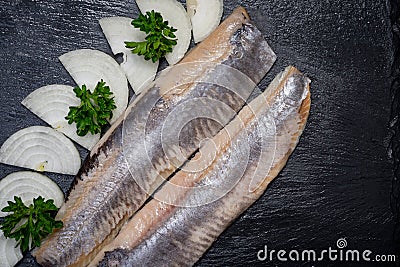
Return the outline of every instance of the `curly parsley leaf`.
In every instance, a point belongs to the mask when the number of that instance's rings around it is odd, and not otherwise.
[[[84,84],[81,89],[79,86],[74,88],[75,95],[81,100],[81,105],[71,107],[68,114],[65,118],[69,124],[76,123],[77,127],[77,134],[80,136],[85,136],[89,132],[92,134],[96,134],[101,132],[102,127],[108,124],[108,120],[112,118],[112,112],[116,107],[113,94],[102,79],[96,86],[96,87],[92,93]]]
[[[147,34],[147,36],[143,42],[125,42],[127,48],[131,49],[132,53],[137,54],[143,56],[147,60],[151,60],[155,62],[166,55],[168,53],[172,52],[173,47],[177,44],[177,40],[175,35],[176,29],[168,25],[168,21],[164,21],[161,14],[153,10],[145,13],[147,15],[140,14],[138,18],[132,21],[132,25],[136,28],[138,28]]]
[[[35,247],[39,247],[41,244],[41,240],[48,235],[55,229],[62,228],[63,223],[54,219],[58,209],[54,204],[54,200],[46,200],[40,196],[34,199],[32,204],[27,207],[22,201],[20,197],[14,196],[14,202],[8,200],[8,206],[4,207],[1,211],[12,213],[5,217],[4,221],[0,224],[0,228],[3,232],[5,237],[10,238],[14,238],[18,243],[23,253]]]

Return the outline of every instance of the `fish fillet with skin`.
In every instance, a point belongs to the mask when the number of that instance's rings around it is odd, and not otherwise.
[[[57,218],[63,221],[64,226],[51,234],[33,254],[42,266],[85,266],[106,243],[113,239],[123,223],[137,211],[160,184],[187,160],[198,148],[203,139],[215,136],[236,114],[240,110],[258,82],[262,79],[274,63],[276,57],[260,32],[251,21],[243,8],[237,8],[209,37],[191,51],[179,64],[164,71],[128,108],[125,115],[117,121],[93,149],[83,165],[76,178],[67,200],[58,213]]]
[[[293,67],[289,67],[278,76],[264,93],[246,106],[228,126],[200,149],[201,157],[213,156],[212,163],[202,172],[191,172],[192,168],[179,172],[155,194],[154,199],[144,206],[121,230],[118,236],[98,254],[90,266],[191,266],[197,261],[223,231],[243,212],[259,198],[273,179],[278,175],[296,146],[305,126],[310,107],[309,79]]]

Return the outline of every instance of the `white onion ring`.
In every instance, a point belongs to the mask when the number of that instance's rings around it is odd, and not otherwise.
[[[221,18],[223,13],[223,0],[186,0],[187,6],[187,11],[192,23],[194,41],[197,43],[202,41],[212,32],[217,28],[220,23]]]
[[[125,73],[125,74],[135,93],[138,94],[148,85],[153,81],[156,75],[159,63],[160,62],[153,63],[150,59],[149,61],[145,60],[143,56],[139,56],[131,52],[131,50],[125,47],[125,41],[134,41],[139,42],[145,40],[146,34],[138,29],[133,27],[131,23],[133,19],[125,17],[108,17],[100,20],[99,22],[103,32],[109,44],[114,55],[121,53],[123,53],[123,62],[121,63],[121,67]]]
[[[64,85],[47,85],[36,90],[26,97],[22,102],[22,104],[56,130],[64,134],[71,139],[90,151],[100,138],[100,134],[93,135],[89,133],[85,136],[78,136],[76,132],[76,123],[68,124],[68,122],[65,118],[69,111],[69,106],[79,106],[80,102],[73,91],[73,87]]]
[[[5,238],[2,231],[0,231],[0,265],[3,267],[12,267],[17,263],[23,258],[23,256],[19,247],[20,246],[16,247],[17,243],[15,239],[11,239]]]
[[[86,85],[88,89],[93,90],[99,81],[103,80],[113,93],[115,98],[114,99],[117,107],[113,112],[113,116],[110,122],[112,124],[121,116],[127,107],[129,94],[128,84],[124,73],[116,61],[110,56],[98,50],[84,49],[69,52],[60,56],[59,58],[61,62],[72,77],[79,86]]]
[[[45,200],[52,199],[54,200],[54,204],[59,208],[64,202],[64,194],[56,183],[46,176],[35,172],[27,171],[22,171],[18,172],[12,173],[0,180],[0,218],[5,216],[9,213],[1,212],[1,209],[8,206],[7,201],[14,201],[14,196],[17,196],[21,198],[25,205],[29,205],[33,203],[33,199],[39,197],[37,196],[42,196]]]
[[[77,174],[80,167],[81,161],[80,156],[76,148],[71,141],[62,134],[49,127],[39,126],[32,126],[19,131],[15,133],[4,142],[0,149],[0,162],[5,164],[17,166],[39,171],[45,171],[73,175]]]
[[[165,21],[168,21],[169,25],[173,27],[178,30],[175,33],[177,40],[177,45],[173,47],[173,51],[165,56],[166,59],[171,66],[177,63],[183,58],[187,51],[189,47],[191,39],[191,30],[192,28],[189,16],[188,15],[182,4],[175,0],[135,0],[141,12],[144,14],[148,11],[152,11],[153,10],[160,13],[163,17]]]

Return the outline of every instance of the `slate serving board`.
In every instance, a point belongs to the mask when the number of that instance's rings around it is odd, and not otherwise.
[[[398,24],[398,2],[386,0],[269,0],[226,1],[224,16],[228,15],[238,5],[244,5],[278,56],[276,64],[260,85],[263,90],[275,75],[289,64],[295,65],[312,79],[312,106],[309,121],[298,147],[285,168],[262,197],[222,235],[198,263],[198,266],[346,266],[365,266],[366,262],[283,262],[276,259],[262,262],[257,259],[257,252],[263,248],[293,250],[313,249],[317,251],[334,247],[338,238],[345,238],[349,249],[370,250],[375,254],[399,254],[399,184],[400,172],[398,168],[399,158],[399,93]],[[82,48],[96,49],[112,54],[98,24],[98,19],[109,16],[137,16],[138,10],[133,0],[0,0],[0,143],[4,142],[12,133],[29,126],[45,124],[19,104],[24,97],[37,88],[51,83],[75,85],[58,60],[58,56],[69,51]],[[48,173],[66,192],[73,177]],[[21,169],[0,164],[0,178]],[[18,266],[38,266],[28,254]],[[400,266],[398,257],[396,263],[369,263],[369,266]],[[87,153],[80,148],[82,159]]]

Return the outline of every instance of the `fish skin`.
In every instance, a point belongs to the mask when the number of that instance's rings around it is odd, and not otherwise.
[[[245,107],[231,123],[213,139],[218,154],[212,165],[205,171],[198,173],[180,171],[169,181],[179,186],[211,186],[204,190],[190,189],[174,190],[174,188],[161,188],[152,200],[145,205],[121,230],[119,235],[100,252],[89,266],[192,266],[231,223],[263,194],[269,184],[281,171],[297,144],[306,124],[311,104],[309,85],[310,80],[293,67],[288,67],[285,72],[281,73],[271,84],[264,94],[250,103],[250,107]],[[225,195],[212,203],[202,205],[200,200],[214,194],[218,194],[221,187],[226,189],[226,185],[233,188]],[[235,175],[239,161],[248,159],[243,176],[236,181]],[[271,166],[269,170],[254,186],[253,182],[258,176],[258,164]],[[175,200],[175,205],[170,205],[158,199]],[[244,153],[243,143],[249,144],[249,153]],[[242,129],[237,128],[241,125],[246,126]],[[275,126],[271,125],[273,119]],[[271,132],[272,127],[276,133]]]
[[[254,26],[244,8],[238,8],[205,40],[190,52],[179,64],[164,71],[128,108],[124,116],[117,121],[93,149],[80,170],[73,183],[66,202],[61,208],[56,218],[63,220],[64,227],[56,230],[42,242],[41,246],[33,251],[36,261],[43,266],[85,266],[109,240],[113,239],[122,225],[139,209],[153,191],[187,159],[192,154],[198,149],[199,141],[205,138],[212,138],[223,126],[227,124],[242,107],[256,85],[264,76],[272,66],[276,57],[258,29]],[[188,123],[181,131],[192,138],[182,138],[179,142],[182,157],[169,159],[163,151],[163,141],[160,137],[160,130],[166,119],[173,109],[186,101],[199,98],[215,100],[225,103],[232,111],[228,112],[204,105],[204,109],[222,119],[221,124],[208,119],[201,118]],[[250,79],[243,87],[238,86],[236,93],[222,86],[208,84],[206,83],[223,77],[228,84],[230,80],[235,80],[231,73],[221,66],[234,67],[248,75]],[[196,106],[187,105],[189,109],[196,112]],[[147,119],[144,131],[143,118]],[[171,146],[167,153],[177,147]],[[178,82],[183,85],[175,87]],[[147,148],[146,155],[142,150]],[[205,81],[196,84],[195,81]]]

